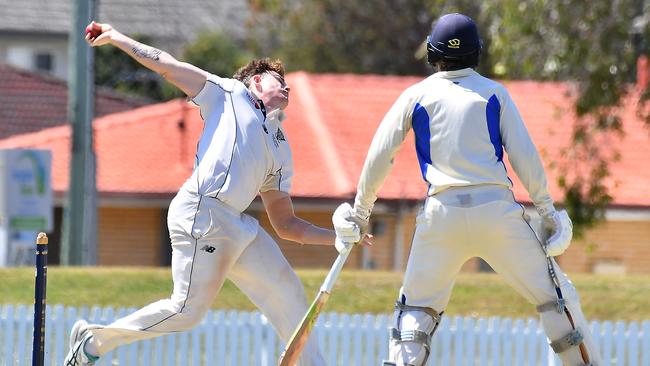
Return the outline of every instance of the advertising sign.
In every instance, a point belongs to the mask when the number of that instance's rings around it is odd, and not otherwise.
[[[16,150],[0,150],[0,266],[10,266],[28,264],[33,261],[34,239],[39,231],[47,232],[52,230],[53,220],[51,177],[51,151],[40,150],[14,149]]]

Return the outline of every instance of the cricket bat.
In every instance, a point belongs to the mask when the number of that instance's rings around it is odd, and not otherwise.
[[[336,260],[331,268],[322,285],[318,294],[306,313],[301,322],[294,332],[286,346],[284,351],[280,357],[279,366],[295,366],[300,356],[301,352],[311,333],[318,317],[324,305],[329,298],[332,289],[350,253],[352,245],[348,250],[339,254]]]

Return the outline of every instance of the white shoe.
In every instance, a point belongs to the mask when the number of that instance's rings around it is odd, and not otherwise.
[[[70,345],[70,349],[66,357],[63,366],[90,366],[95,364],[99,357],[93,356],[86,353],[84,349],[85,344],[92,335],[89,330],[92,329],[85,320],[78,320],[74,325],[71,331],[69,343]]]

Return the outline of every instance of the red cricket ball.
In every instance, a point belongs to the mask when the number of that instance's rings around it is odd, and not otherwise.
[[[101,25],[98,24],[93,22],[86,27],[85,32],[86,34],[90,34],[91,38],[95,38],[101,35]]]

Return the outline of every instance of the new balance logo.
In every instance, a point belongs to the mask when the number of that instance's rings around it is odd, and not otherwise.
[[[211,246],[206,245],[204,246],[199,250],[206,251],[208,253],[212,253],[214,252],[216,248]]]

